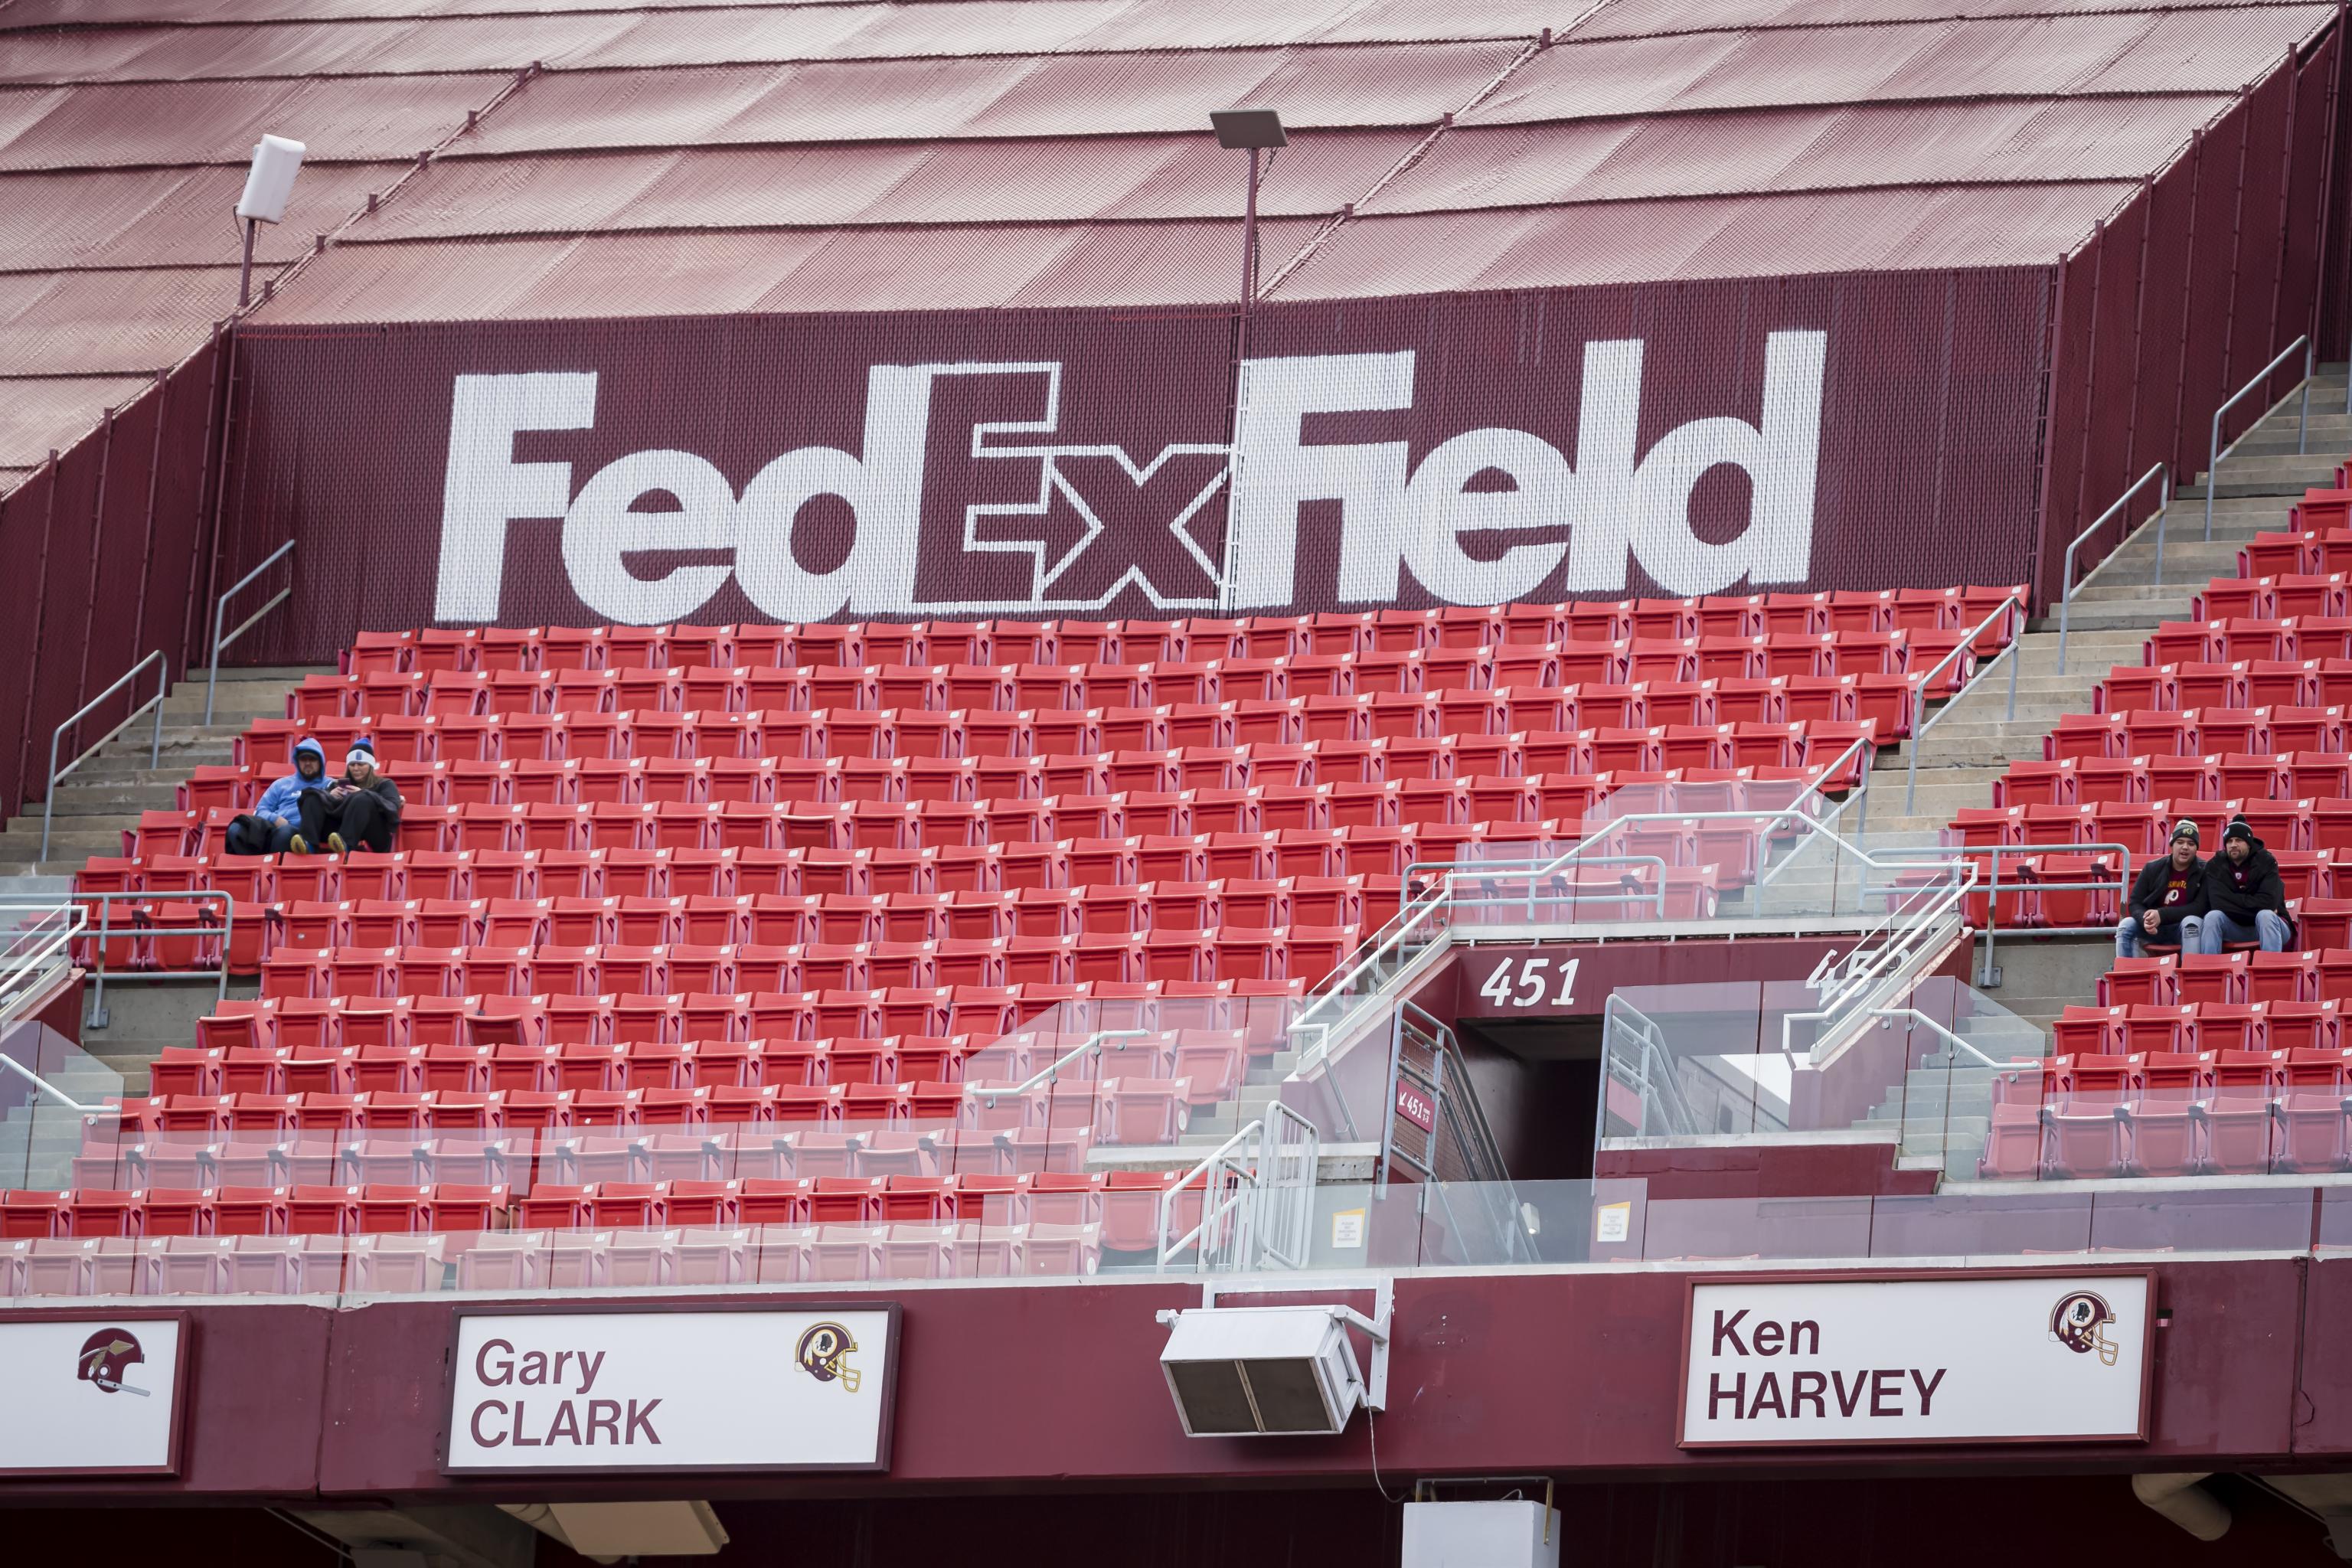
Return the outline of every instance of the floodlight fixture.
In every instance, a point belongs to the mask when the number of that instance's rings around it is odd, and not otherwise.
[[[235,208],[236,216],[244,221],[244,256],[240,278],[239,308],[249,304],[252,258],[258,224],[282,222],[293,184],[306,153],[305,143],[267,133],[255,147],[245,188]]]
[[[1271,108],[1236,108],[1211,112],[1210,119],[1221,146],[1228,149],[1269,150],[1287,145],[1287,137],[1277,110]]]

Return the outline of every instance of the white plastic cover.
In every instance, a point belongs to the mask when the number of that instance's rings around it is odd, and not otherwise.
[[[247,184],[235,210],[238,217],[275,224],[282,220],[295,178],[306,152],[304,143],[266,133],[255,148]]]

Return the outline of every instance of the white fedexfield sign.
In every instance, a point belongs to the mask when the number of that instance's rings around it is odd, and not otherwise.
[[[648,447],[578,475],[570,460],[518,460],[519,435],[593,430],[600,386],[594,371],[458,375],[453,388],[434,614],[439,621],[497,621],[511,523],[562,518],[562,563],[572,590],[588,607],[617,622],[647,626],[688,617],[732,577],[761,612],[784,622],[901,614],[1098,608],[1131,579],[1160,607],[1247,609],[1293,602],[1302,504],[1336,500],[1342,515],[1337,596],[1351,605],[1393,602],[1403,569],[1444,601],[1484,605],[1521,597],[1564,563],[1568,590],[1621,595],[1631,562],[1675,595],[1804,582],[1811,576],[1827,338],[1821,331],[1785,330],[1767,335],[1758,424],[1725,413],[1692,419],[1640,444],[1646,342],[1641,339],[1587,342],[1574,451],[1507,426],[1461,430],[1412,462],[1406,442],[1332,443],[1309,437],[1315,417],[1412,410],[1417,358],[1412,351],[1251,359],[1233,439],[1177,443],[1139,465],[1123,447],[1063,437],[1062,362],[975,362],[870,366],[861,453],[814,446],[781,452],[738,488],[710,459],[692,451]],[[918,595],[919,520],[938,389],[958,381],[1034,383],[1034,416],[972,426],[968,451],[1036,486],[1034,499],[979,500],[965,507],[964,550],[1031,558],[1027,595],[1006,602]],[[1076,569],[1116,513],[1171,461],[1204,465],[1171,494],[1159,563],[1134,562],[1108,590],[1073,591]],[[837,497],[856,513],[855,544],[838,566],[813,572],[795,554],[793,522],[817,497]],[[1726,542],[1703,539],[1689,517],[1693,490],[1718,465],[1744,469],[1751,492],[1748,525]],[[731,557],[641,577],[627,557],[683,550]],[[1064,504],[1087,525],[1066,547],[1022,532]],[[1193,531],[1196,513],[1228,506],[1223,550],[1213,552]],[[675,499],[675,510],[639,510],[655,492]],[[1497,552],[1465,539],[1519,536]],[[1510,488],[1484,489],[1472,482],[1499,472]]]
[[[468,1315],[458,1320],[446,1464],[451,1471],[514,1470],[885,1468],[896,1313],[873,1310]]]
[[[176,1468],[176,1442],[184,1324],[177,1319],[14,1320],[0,1326],[0,1474],[169,1473]]]
[[[1680,1440],[1684,1447],[1875,1443],[2143,1440],[2152,1295],[2150,1277],[2139,1274],[1694,1283],[1686,1340]]]

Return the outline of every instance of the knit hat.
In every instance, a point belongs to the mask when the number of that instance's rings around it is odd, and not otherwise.
[[[2199,827],[2193,820],[2183,818],[2177,823],[2171,833],[2170,841],[2176,843],[2185,838],[2193,846],[2200,844],[2200,837]]]
[[[2242,816],[2233,818],[2224,829],[2223,841],[2225,845],[2232,838],[2243,838],[2252,847],[2261,847],[2261,841],[2255,835],[2249,823]]]
[[[373,766],[376,762],[375,751],[372,742],[363,736],[354,740],[351,747],[347,752],[345,761],[347,765],[364,759]]]

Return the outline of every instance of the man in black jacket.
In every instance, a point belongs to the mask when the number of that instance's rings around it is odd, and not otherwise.
[[[2150,861],[2140,872],[2133,887],[2127,911],[2116,931],[2116,958],[2140,957],[2147,944],[2177,945],[2187,951],[2197,949],[2201,917],[2208,908],[2205,868],[2198,855],[2200,835],[2196,823],[2184,819],[2175,826],[2168,855]]]
[[[390,852],[404,802],[395,784],[375,769],[373,742],[361,737],[347,753],[345,774],[322,790],[306,791],[299,799],[300,827],[289,845],[294,853],[307,855],[323,848],[339,855],[357,847],[385,854]]]
[[[2224,831],[2223,851],[2206,866],[2206,901],[2209,908],[2200,923],[2199,952],[2220,954],[2225,942],[2258,940],[2263,952],[2284,951],[2292,933],[2282,879],[2275,860],[2242,816],[2232,819]]]

